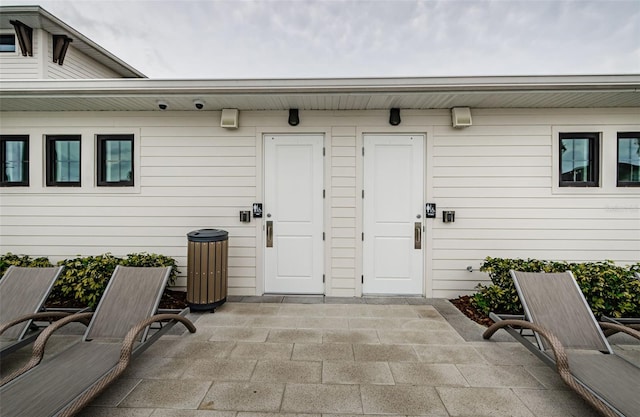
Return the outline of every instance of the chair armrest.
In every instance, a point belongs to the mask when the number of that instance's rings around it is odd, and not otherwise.
[[[75,314],[71,314],[56,321],[45,328],[35,341],[31,358],[24,366],[16,371],[0,380],[0,386],[4,385],[39,364],[42,359],[47,341],[56,330],[69,323],[79,321],[84,323],[92,317],[93,313],[79,313]]]
[[[554,355],[556,368],[563,382],[581,396],[586,401],[603,415],[609,417],[620,417],[613,410],[577,381],[570,372],[568,357],[565,349],[557,337],[543,327],[524,320],[519,320],[507,319],[495,323],[486,330],[483,334],[483,339],[489,339],[496,331],[505,327],[519,327],[532,330],[537,333],[547,341],[551,347]]]
[[[134,345],[139,334],[147,327],[156,322],[170,320],[175,320],[182,323],[192,333],[196,333],[196,326],[187,318],[178,314],[157,314],[141,321],[131,328],[125,337],[121,346],[120,358],[117,364],[106,374],[89,389],[76,399],[57,416],[60,417],[69,417],[74,415],[83,408],[92,400],[105,390],[113,381],[121,375],[128,366],[131,360]]]
[[[67,316],[72,313],[64,312],[39,312],[21,316],[8,322],[4,323],[0,326],[0,335],[4,333],[8,329],[16,325],[29,320],[48,319],[58,319]]]
[[[640,331],[636,329],[637,325],[625,325],[617,322],[613,322],[614,320],[611,322],[599,322],[600,327],[604,330],[606,337],[608,337],[616,333],[621,332],[640,340]]]

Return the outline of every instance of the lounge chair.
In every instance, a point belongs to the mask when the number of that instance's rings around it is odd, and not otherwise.
[[[516,319],[511,316],[500,316],[492,313],[491,317],[495,322],[482,336],[488,340],[496,331],[503,328],[548,365],[556,368],[564,382],[604,416],[640,417],[640,368],[615,354],[601,329],[615,329],[640,339],[640,332],[614,323],[598,323],[571,272],[559,273],[531,273],[510,271],[525,312],[526,320]],[[523,334],[523,329],[533,330],[534,342]]]
[[[52,311],[44,311],[44,304],[55,282],[63,269],[63,267],[33,267],[33,268],[10,266],[5,273],[0,281],[0,358],[34,341],[40,332],[39,330],[34,330],[34,320],[50,320],[66,316],[70,312]]]
[[[132,357],[142,352],[177,322],[181,322],[192,334],[197,329],[185,316],[188,308],[178,313],[155,314],[172,268],[139,268],[117,266],[94,313],[78,313],[61,319],[46,328],[35,342],[32,359],[20,370],[1,381],[0,394],[1,413],[3,417],[18,416],[71,416],[78,412],[107,387],[126,369]],[[40,363],[47,340],[57,329],[68,323],[88,317],[92,318],[82,339],[56,355]],[[148,336],[150,324],[165,322],[158,331]]]

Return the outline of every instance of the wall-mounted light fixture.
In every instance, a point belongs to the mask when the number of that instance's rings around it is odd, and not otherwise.
[[[237,129],[239,126],[239,109],[222,109],[220,124],[221,127],[228,129]]]
[[[288,124],[291,126],[295,126],[299,125],[300,122],[298,109],[289,109],[289,111]]]
[[[392,108],[391,110],[390,108],[389,124],[393,126],[397,126],[401,123],[400,110],[399,108]]]
[[[73,40],[65,35],[52,35],[53,41],[53,62],[56,63],[56,61],[59,65],[63,65],[64,59],[69,45]]]
[[[468,127],[472,125],[472,121],[470,109],[469,107],[455,107],[451,109],[452,119],[452,126],[455,128],[463,128]]]
[[[10,24],[13,25],[16,34],[21,50],[23,56],[33,56],[33,29],[20,21],[16,20],[10,20]]]

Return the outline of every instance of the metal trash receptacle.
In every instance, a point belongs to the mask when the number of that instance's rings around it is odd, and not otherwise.
[[[200,229],[188,233],[187,286],[186,300],[192,311],[212,311],[226,301],[227,295],[228,278],[227,274],[228,268],[228,231],[216,229]]]

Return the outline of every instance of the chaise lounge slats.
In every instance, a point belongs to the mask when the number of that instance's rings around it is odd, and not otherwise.
[[[574,293],[577,287],[580,292],[574,279],[563,279],[564,273],[538,273],[518,272],[516,286],[526,301],[525,314],[532,323],[544,323],[543,326],[557,337],[566,349],[589,349],[610,352],[610,347],[586,302],[580,303],[567,300],[566,295]],[[545,349],[549,349],[548,342],[541,340]]]
[[[117,362],[121,347],[117,344],[93,342],[91,343],[79,343],[74,345],[57,355],[54,360],[50,360],[35,367],[28,372],[29,378],[17,379],[3,387],[0,412],[3,417],[36,416],[55,415],[87,388],[91,386],[111,369],[113,362]]]
[[[488,340],[498,329],[504,329],[547,364],[556,368],[563,381],[601,414],[610,417],[640,417],[640,367],[619,356],[611,349],[601,328],[623,332],[640,340],[640,331],[613,323],[598,323],[593,315],[581,290],[570,272],[560,273],[533,273],[510,271],[525,313],[526,320],[491,314],[496,322],[484,332],[483,337]],[[536,344],[521,335],[520,328],[534,331]]]
[[[185,316],[187,309],[177,313],[157,313],[161,296],[172,268],[138,268],[117,266],[94,313],[80,313],[60,319],[45,329],[35,342],[32,358],[24,367],[0,381],[0,414],[4,417],[27,416],[31,417],[68,416],[74,415],[102,392],[122,374],[134,356],[142,352],[176,323],[180,322],[192,333],[196,331],[195,326]],[[56,330],[70,322],[88,318],[92,318],[82,340],[47,360],[41,361],[47,341]],[[149,337],[143,337],[153,323],[162,323],[160,328]]]
[[[568,352],[570,369],[577,380],[609,404],[614,405],[617,410],[627,417],[636,417],[640,415],[640,368],[635,367],[621,357],[614,355],[605,355],[599,354],[594,358],[593,353],[575,352]]]

